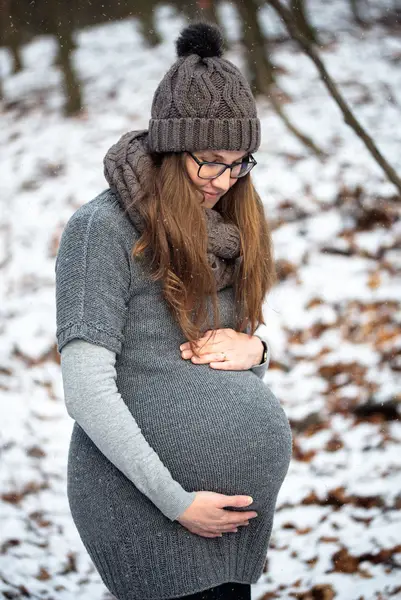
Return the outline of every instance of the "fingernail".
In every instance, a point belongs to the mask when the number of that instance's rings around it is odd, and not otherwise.
[[[249,496],[248,499],[248,504],[254,503],[253,502],[253,498]]]

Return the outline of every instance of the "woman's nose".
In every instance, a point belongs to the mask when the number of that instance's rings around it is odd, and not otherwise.
[[[216,187],[222,190],[222,191],[226,191],[229,189],[230,185],[230,176],[231,174],[230,169],[226,169],[221,175],[213,179],[212,183],[214,187]]]

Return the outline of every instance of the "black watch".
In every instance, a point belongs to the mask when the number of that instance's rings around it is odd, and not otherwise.
[[[260,363],[258,364],[262,364],[267,361],[268,353],[268,347],[266,342],[262,340],[260,341],[262,342],[264,349],[262,359]]]

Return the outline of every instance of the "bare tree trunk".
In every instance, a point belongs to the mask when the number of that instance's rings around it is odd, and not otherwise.
[[[242,21],[243,29],[243,42],[246,48],[246,56],[248,72],[248,77],[253,91],[255,95],[260,94],[266,95],[271,103],[275,111],[282,120],[291,133],[303,144],[316,154],[321,156],[323,153],[314,143],[311,138],[302,133],[290,120],[286,114],[274,90],[275,85],[274,68],[270,60],[266,51],[268,46],[268,42],[262,32],[259,24],[257,12],[258,8],[254,0],[237,0],[237,7]]]
[[[15,16],[11,11],[11,0],[0,0],[0,46],[3,45],[9,48],[14,60],[13,71],[15,74],[23,69],[20,51],[21,35],[17,26]]]
[[[58,44],[58,53],[56,62],[61,68],[64,78],[64,89],[66,97],[66,101],[64,107],[64,112],[66,116],[71,116],[78,113],[82,110],[82,100],[79,82],[74,71],[71,61],[71,55],[75,48],[75,43],[73,39],[74,17],[74,3],[71,5],[63,5],[56,1],[48,6],[51,8],[52,29],[55,33]]]
[[[362,27],[366,26],[366,22],[362,15],[361,5],[361,1],[359,0],[350,0],[350,4],[351,10],[355,23]]]
[[[311,25],[308,20],[305,7],[304,0],[291,0],[291,9],[294,20],[298,28],[309,41],[318,45],[319,41],[315,29]]]
[[[16,36],[12,34],[9,41],[10,46],[10,50],[12,54],[14,62],[14,73],[18,73],[18,72],[22,71],[23,67],[20,50],[20,44],[18,39],[17,36]]]
[[[236,4],[242,23],[242,39],[247,52],[245,56],[247,63],[248,77],[254,94],[269,94],[271,85],[274,83],[274,68],[270,60],[266,51],[268,46],[267,42],[260,28],[257,13],[258,7],[253,0],[237,0]]]
[[[157,30],[155,19],[154,5],[148,0],[142,0],[138,7],[139,9],[137,16],[140,24],[140,28],[142,35],[147,42],[150,47],[154,47],[161,43],[161,38]]]
[[[6,41],[7,33],[9,25],[9,21],[11,20],[11,0],[0,0],[0,45],[6,45]]]
[[[273,7],[284,22],[292,38],[298,42],[305,52],[315,64],[324,83],[343,114],[345,122],[353,129],[363,142],[373,157],[386,174],[389,179],[397,188],[401,192],[401,179],[396,172],[387,161],[376,146],[373,140],[367,133],[354,115],[338,89],[335,83],[329,75],[322,61],[318,55],[313,44],[298,30],[291,13],[279,0],[268,0],[269,4]]]
[[[71,54],[74,49],[75,51],[75,44],[72,37],[72,30],[64,29],[58,38],[59,48],[58,61],[61,67],[64,77],[64,86],[66,97],[66,101],[64,107],[65,116],[71,116],[78,113],[82,110],[82,98],[80,90],[80,86],[71,63]]]

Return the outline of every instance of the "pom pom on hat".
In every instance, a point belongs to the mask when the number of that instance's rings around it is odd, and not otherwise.
[[[179,37],[176,42],[177,54],[179,58],[195,54],[202,58],[211,57],[221,57],[223,53],[223,45],[224,43],[222,34],[219,28],[215,25],[200,22],[191,24],[182,30]]]

